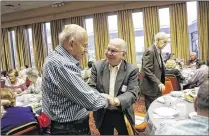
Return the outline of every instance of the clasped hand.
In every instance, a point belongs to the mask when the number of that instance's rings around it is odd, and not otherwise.
[[[115,106],[119,106],[120,104],[120,102],[118,98],[117,97],[113,97],[107,94],[103,93],[101,93],[102,96],[108,100],[109,104]]]

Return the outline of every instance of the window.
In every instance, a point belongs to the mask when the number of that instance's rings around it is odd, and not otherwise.
[[[46,48],[48,52],[48,56],[53,50],[52,46],[51,33],[50,22],[48,22],[43,25],[45,25],[44,30],[45,28],[45,34]]]
[[[159,11],[160,27],[160,31],[163,32],[165,32],[167,34],[168,38],[168,42],[164,49],[163,48],[162,53],[163,59],[166,55],[166,53],[171,53],[170,37],[170,21],[169,8],[160,8]]]
[[[13,59],[14,65],[13,63],[14,67],[14,68],[18,68],[18,58],[16,57],[18,57],[16,53],[16,46],[15,33],[14,31],[10,31],[9,34],[11,47],[11,51]]]
[[[85,19],[87,34],[88,32],[88,61],[95,61],[95,51],[94,38],[93,23],[93,18],[87,18],[89,19]]]
[[[32,29],[30,28],[29,27],[26,31],[27,36],[27,40],[29,48],[30,57],[31,61],[31,66],[34,67],[35,67],[35,62],[34,58],[33,47],[32,34]]]
[[[198,34],[197,19],[197,2],[195,1],[191,2],[187,2],[187,8],[188,24],[189,35],[190,47],[190,51],[192,52],[196,52],[198,55],[199,56],[198,38]]]
[[[117,19],[117,15],[111,15],[109,16],[108,17],[108,23],[109,35],[109,39],[118,38],[118,30]]]
[[[141,66],[142,64],[142,59],[145,45],[144,47],[144,37],[143,22],[143,16],[142,12],[135,12],[137,13],[132,13],[133,22],[135,35],[135,41],[136,57],[136,62],[138,66]]]

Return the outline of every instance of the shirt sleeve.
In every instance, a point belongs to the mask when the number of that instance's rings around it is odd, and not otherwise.
[[[77,67],[73,65],[62,65],[58,70],[58,86],[64,95],[65,95],[70,98],[69,99],[78,104],[84,107],[88,110],[91,111],[95,111],[101,108],[103,108],[107,106],[108,105],[108,101],[103,97],[100,94],[97,90],[95,92],[91,87],[87,85],[81,77],[79,72],[77,71]]]

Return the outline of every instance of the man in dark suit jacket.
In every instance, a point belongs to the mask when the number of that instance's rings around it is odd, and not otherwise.
[[[164,32],[160,32],[155,35],[155,40],[154,45],[151,46],[144,52],[142,60],[142,70],[141,68],[142,78],[140,83],[140,89],[145,98],[145,104],[147,112],[151,103],[157,98],[162,95],[162,91],[166,90],[165,89],[164,83],[165,81],[165,74],[164,65],[161,54],[161,50],[166,46],[168,39],[168,38]]]
[[[90,86],[95,88],[101,93],[103,93],[103,96],[109,100],[109,105],[107,109],[104,108],[94,112],[93,115],[95,120],[96,126],[99,129],[100,135],[114,135],[114,128],[116,129],[119,135],[128,135],[127,128],[124,119],[124,112],[129,120],[132,126],[134,126],[135,122],[134,114],[132,104],[134,104],[136,100],[136,92],[138,88],[138,82],[137,78],[138,70],[137,66],[128,63],[123,59],[126,54],[127,48],[125,40],[119,39],[112,39],[108,45],[105,53],[106,55],[106,59],[96,62],[92,67],[92,71],[89,83]]]

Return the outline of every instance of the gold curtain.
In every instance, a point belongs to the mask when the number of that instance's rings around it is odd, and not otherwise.
[[[42,72],[42,71],[44,60],[46,56],[45,43],[43,40],[43,36],[42,33],[43,28],[41,23],[34,23],[36,24],[32,24],[32,32],[33,48],[35,63],[35,65],[37,69],[41,74]]]
[[[144,8],[143,9],[143,16],[144,20],[143,18],[144,30],[144,38],[145,48],[147,48],[153,44],[154,42],[154,35],[158,33],[160,29],[159,19],[158,8],[159,7],[146,7]]]
[[[126,41],[127,43],[127,55],[125,59],[129,62],[135,64],[136,64],[136,60],[135,43],[135,39],[133,23],[132,16],[132,10],[124,10],[122,11],[118,11],[118,32],[119,38],[120,38]]]
[[[26,37],[25,39],[26,35],[25,29],[27,29],[23,26],[17,26],[16,28],[15,26],[14,32],[15,32],[16,48],[17,55],[18,61],[18,70],[20,70],[21,66],[22,66],[26,65],[31,66],[30,63],[29,56],[29,52]]]
[[[198,4],[198,36],[200,55],[200,59],[205,60],[206,63],[208,58],[209,60],[209,2],[207,1],[199,1]]]
[[[63,20],[52,20],[51,22],[50,20],[51,35],[52,40],[52,44],[53,50],[55,49],[58,44],[59,46],[59,41],[58,37],[59,33],[63,30],[64,24],[63,25]]]
[[[1,65],[2,69],[0,70],[7,70],[7,71],[13,68],[12,65],[11,59],[12,55],[11,54],[11,50],[9,42],[8,32],[8,28],[4,28],[2,29],[1,30],[1,48],[0,46],[1,52]]]
[[[188,33],[187,16],[187,12],[186,3],[177,3],[179,4],[175,4],[169,5],[170,13],[170,33],[171,45],[171,49],[172,53],[175,53],[177,57],[182,58],[183,58],[186,63],[189,58],[189,40]]]
[[[94,14],[93,20],[94,34],[95,50],[96,56],[96,60],[100,60],[105,58],[105,50],[109,42],[109,37],[108,26],[107,15],[104,13],[97,13],[99,14]]]

